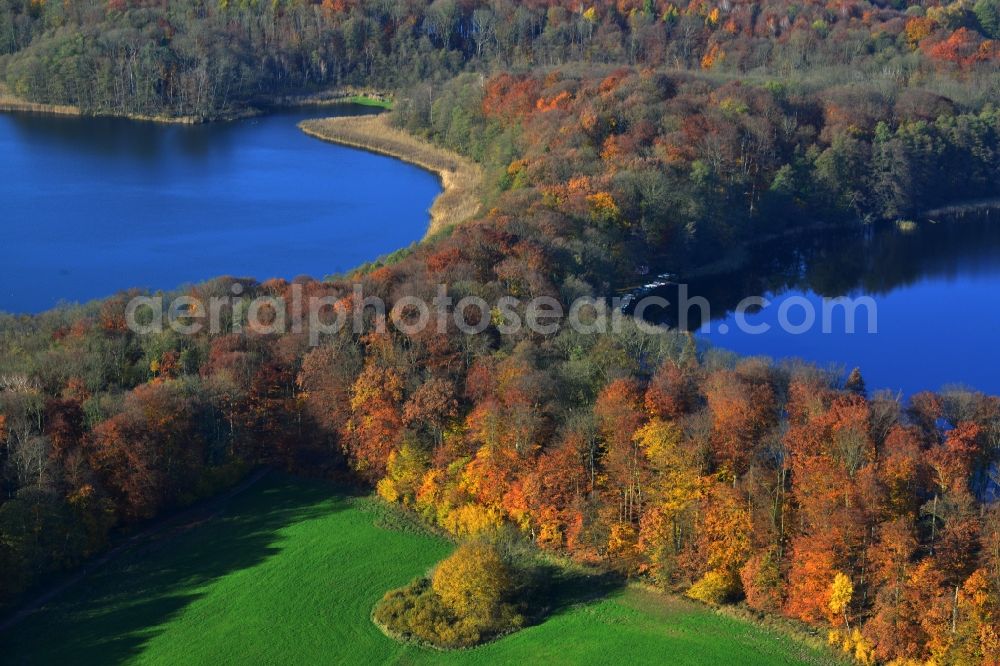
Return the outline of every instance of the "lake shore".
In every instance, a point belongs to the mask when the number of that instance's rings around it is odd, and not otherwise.
[[[982,199],[960,201],[956,203],[926,211],[920,216],[924,219],[927,219],[948,216],[961,216],[1000,209],[1000,198],[988,198]]]
[[[391,126],[387,115],[341,117],[303,121],[299,126],[304,133],[318,139],[389,156],[438,174],[444,190],[435,200],[430,209],[431,221],[427,236],[433,235],[453,225],[466,221],[479,213],[482,206],[479,195],[483,179],[482,169],[471,160],[436,146]]]
[[[77,107],[68,105],[59,105],[41,104],[28,102],[9,94],[4,90],[0,88],[0,112],[19,112],[42,113],[51,115],[74,116],[79,116],[83,115],[81,110]]]
[[[682,282],[736,273],[744,268],[749,260],[749,248],[796,237],[807,238],[811,235],[856,231],[867,226],[882,224],[894,224],[902,231],[912,231],[921,224],[938,224],[943,217],[956,221],[968,215],[987,214],[995,210],[1000,210],[1000,198],[986,198],[971,200],[959,200],[951,204],[937,208],[925,210],[915,217],[915,221],[886,218],[868,222],[858,219],[855,226],[844,222],[817,222],[764,235],[738,243],[714,261],[679,272]],[[620,293],[633,292],[645,286],[641,284],[618,289]]]
[[[260,100],[254,104],[267,108],[324,107],[333,107],[346,104],[365,106],[387,110],[391,110],[393,103],[393,96],[388,92],[381,90],[351,86],[343,86],[307,94],[279,96]]]
[[[100,113],[89,112],[75,105],[63,105],[31,102],[23,99],[14,94],[4,85],[0,83],[0,112],[23,113],[32,113],[61,116],[78,117],[88,116],[121,118],[130,120],[168,124],[194,125],[208,122],[212,119],[190,116],[149,115],[145,114],[104,112]],[[261,111],[254,109],[249,109],[241,112],[236,112],[217,120],[235,120],[260,115]]]
[[[29,113],[75,117],[92,116],[117,117],[131,120],[153,122],[168,124],[183,124],[187,125],[200,124],[206,120],[192,116],[170,116],[121,113],[108,113],[94,114],[86,112],[79,107],[71,105],[59,105],[29,102],[0,89],[0,112]]]
[[[393,106],[391,96],[385,92],[351,87],[338,88],[310,94],[282,96],[260,100],[252,106],[217,117],[154,115],[129,113],[99,112],[89,112],[77,106],[30,102],[12,93],[8,87],[0,82],[0,112],[29,113],[76,117],[90,116],[123,118],[130,120],[171,124],[191,125],[212,122],[226,122],[265,115],[269,110],[299,107],[319,107],[352,104],[388,110]]]

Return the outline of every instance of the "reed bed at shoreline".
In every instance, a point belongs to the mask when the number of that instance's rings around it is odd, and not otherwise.
[[[169,124],[181,124],[190,125],[204,123],[207,119],[191,116],[147,115],[143,114],[106,112],[98,113],[89,112],[77,106],[40,103],[27,101],[10,92],[9,88],[0,83],[0,112],[21,113],[31,113],[75,117],[110,117],[141,121]],[[235,119],[249,115],[256,115],[256,112],[235,114],[231,119]]]
[[[986,199],[982,199],[963,201],[959,201],[949,205],[929,210],[923,213],[922,217],[931,218],[950,216],[960,216],[982,212],[988,213],[994,210],[1000,209],[1000,198],[990,198]]]
[[[299,126],[308,136],[393,157],[438,174],[442,182],[443,192],[436,199],[430,209],[431,219],[428,235],[432,235],[450,226],[466,221],[479,213],[482,206],[479,194],[483,179],[482,169],[472,161],[391,126],[386,114],[371,116],[341,117],[303,121]]]
[[[56,105],[35,103],[26,101],[12,94],[7,87],[0,84],[0,112],[21,112],[46,113],[56,115],[77,116],[82,115],[82,111],[78,107],[69,105]]]

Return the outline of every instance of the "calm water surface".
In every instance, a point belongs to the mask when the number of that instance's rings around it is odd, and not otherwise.
[[[902,232],[893,225],[856,232],[821,235],[808,240],[785,240],[752,248],[747,267],[739,273],[691,281],[690,294],[703,296],[712,304],[711,320],[701,327],[702,337],[713,345],[747,355],[765,355],[780,359],[795,357],[848,370],[859,365],[870,389],[890,389],[907,395],[957,384],[1000,395],[1000,213],[972,218],[921,224],[915,231]],[[828,318],[831,333],[822,332],[822,300],[826,298],[871,296],[877,306],[876,333],[869,335],[867,310],[859,307],[854,334],[847,333],[842,309]],[[744,333],[734,311],[741,299],[753,295],[765,296],[772,305],[746,315],[745,324],[771,326],[767,334]],[[796,299],[785,319],[795,325],[805,322],[807,301],[817,316],[816,324],[804,333],[787,332],[780,327],[779,308],[788,299]],[[691,321],[691,329],[707,322]]]
[[[434,175],[393,159],[323,143],[302,134],[295,125],[304,118],[334,114],[330,108],[283,113],[234,123],[193,126],[169,126],[114,119],[86,119],[0,114],[0,311],[39,312],[64,301],[87,301],[134,286],[163,290],[223,275],[291,278],[304,274],[320,277],[349,269],[418,240],[426,232],[429,205],[441,189]],[[361,112],[349,107],[340,113]]]
[[[280,114],[236,123],[183,127],[104,119],[74,119],[0,114],[0,310],[37,313],[62,301],[89,301],[134,286],[164,290],[222,275],[289,278],[303,274],[321,276],[346,270],[421,238],[428,221],[426,209],[440,188],[435,176],[395,160],[323,143],[301,134],[295,123],[311,115],[330,115],[328,110]],[[691,296],[705,296],[712,305],[708,322],[691,322],[708,343],[744,354],[803,359],[848,370],[860,365],[870,389],[887,388],[909,394],[959,383],[991,393],[1000,393],[1000,214],[921,226],[907,234],[893,226],[768,243],[752,248],[746,266],[737,273],[690,281]],[[781,303],[796,298],[789,320],[802,322],[804,301],[821,317],[823,297],[872,297],[877,304],[877,333],[868,334],[866,311],[860,311],[855,334],[846,333],[842,314],[830,321],[832,333],[823,333],[821,320],[801,335],[781,330],[778,315]],[[764,296],[773,304],[746,316],[746,324],[771,326],[766,334],[744,333],[733,310],[742,298],[754,295]]]

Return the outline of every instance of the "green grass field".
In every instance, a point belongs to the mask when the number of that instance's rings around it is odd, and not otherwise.
[[[375,107],[387,110],[391,110],[393,106],[392,102],[365,95],[355,95],[347,99],[349,102],[359,105]]]
[[[613,590],[592,602],[566,603],[542,623],[475,650],[441,653],[400,645],[382,635],[368,619],[372,607],[385,591],[408,582],[448,554],[452,544],[396,521],[395,528],[372,500],[346,497],[329,484],[272,474],[229,503],[223,514],[176,536],[162,537],[114,560],[0,637],[0,662],[7,664],[274,664],[467,663],[472,664],[577,663],[763,664],[832,663],[832,659],[797,642],[687,602],[629,588]]]

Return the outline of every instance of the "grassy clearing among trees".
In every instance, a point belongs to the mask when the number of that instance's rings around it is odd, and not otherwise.
[[[379,108],[387,110],[391,110],[393,106],[392,102],[386,99],[382,99],[366,95],[358,94],[348,98],[347,101],[354,104]]]
[[[546,621],[476,650],[442,653],[401,645],[383,635],[370,620],[371,607],[388,591],[427,571],[450,552],[453,545],[390,513],[369,499],[347,497],[325,482],[301,480],[274,473],[234,499],[222,515],[179,536],[167,536],[143,545],[95,573],[0,637],[0,651],[6,664],[241,663],[523,663],[527,660],[580,664],[617,655],[623,660],[763,664],[830,663],[832,659],[803,645],[741,621],[722,616],[694,604],[632,589],[617,589],[592,602],[583,601],[596,587],[586,584],[557,587],[554,612]]]

